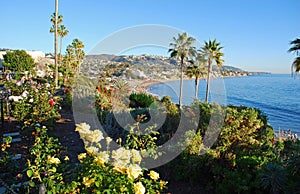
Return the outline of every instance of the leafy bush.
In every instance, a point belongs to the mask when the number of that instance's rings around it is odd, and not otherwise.
[[[135,149],[126,149],[122,147],[112,151],[109,151],[109,147],[112,140],[110,137],[106,137],[105,142],[101,141],[105,138],[100,130],[90,130],[90,126],[84,123],[77,125],[76,130],[79,132],[81,137],[84,141],[87,153],[83,153],[77,156],[80,162],[75,180],[68,189],[68,192],[75,191],[83,193],[160,193],[165,187],[167,183],[159,178],[159,174],[153,171],[149,171],[146,169],[142,169],[139,165],[142,160],[141,152]],[[106,143],[107,149],[102,151],[101,150],[102,146]]]
[[[178,115],[179,111],[178,107],[173,103],[172,104],[170,96],[164,96],[161,100],[161,101],[166,108],[168,112],[168,113],[170,116],[174,116]]]
[[[30,148],[31,160],[28,160],[27,165],[27,169],[26,173],[30,180],[28,184],[30,189],[37,190],[42,183],[50,193],[60,193],[64,188],[64,184],[63,174],[62,174],[64,170],[62,165],[60,164],[69,159],[68,157],[62,158],[61,152],[62,148],[57,138],[52,137],[47,134],[47,129],[45,126],[41,128],[36,127],[36,132],[33,133],[35,137],[35,141],[34,145]]]
[[[15,118],[24,124],[24,126],[33,126],[38,123],[45,125],[53,125],[56,119],[60,118],[59,109],[60,98],[53,98],[51,94],[51,88],[47,88],[46,85],[42,85],[38,88],[30,86],[25,86],[24,89],[27,93],[23,98],[24,99],[17,101],[19,102],[14,102],[13,114]]]
[[[225,121],[220,134],[212,149],[207,150],[206,154],[199,155],[200,151],[203,146],[201,140],[207,129],[208,123],[213,110],[211,108],[212,104],[205,104],[198,101],[195,105],[200,107],[200,112],[199,131],[192,139],[187,137],[190,141],[190,145],[173,164],[176,170],[175,173],[179,178],[183,177],[193,183],[202,182],[208,189],[215,188],[216,192],[220,193],[259,192],[260,190],[259,173],[262,165],[275,159],[273,151],[273,147],[272,140],[274,136],[274,132],[267,122],[264,115],[256,109],[244,107],[237,107],[231,106],[226,108],[226,113]]]
[[[72,102],[73,94],[72,90],[69,88],[65,88],[63,92],[63,99],[61,103],[62,109],[71,110],[72,106]]]
[[[129,97],[130,102],[129,106],[132,108],[149,108],[151,104],[155,101],[157,101],[159,100],[155,97],[149,94],[145,93],[131,93]]]

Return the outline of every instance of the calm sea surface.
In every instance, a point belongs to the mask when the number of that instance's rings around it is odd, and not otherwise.
[[[291,130],[300,134],[300,77],[294,78],[289,75],[265,74],[267,75],[262,75],[217,79],[212,79],[211,88],[210,102],[216,102],[225,105],[242,105],[250,107],[255,107],[260,109],[268,116],[269,122],[276,132],[279,128],[286,130],[291,129]],[[171,82],[166,82],[150,86],[147,90],[151,93],[162,97],[166,95],[170,96],[173,102],[178,103],[179,89],[179,81],[175,81]],[[194,80],[185,80],[183,86],[183,104],[188,105],[193,101],[195,93],[194,84]],[[205,97],[206,82],[201,79],[199,86],[198,98],[204,101]]]

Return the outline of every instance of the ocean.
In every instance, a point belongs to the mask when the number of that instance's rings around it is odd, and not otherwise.
[[[300,76],[295,78],[287,74],[282,75],[276,74],[260,74],[262,75],[257,75],[241,77],[234,77],[218,79],[213,79],[211,82],[211,93],[209,99],[210,102],[214,102],[225,105],[240,105],[257,108],[263,111],[268,117],[268,121],[275,131],[282,130],[291,130],[296,133],[300,134]],[[147,88],[149,92],[160,97],[169,95],[174,103],[178,103],[179,89],[180,81],[171,81],[169,82],[162,82],[158,84],[152,85]],[[183,85],[183,104],[188,105],[192,103],[195,95],[195,91],[194,80],[184,80]],[[198,99],[204,101],[205,97],[206,81],[202,79],[199,84]]]

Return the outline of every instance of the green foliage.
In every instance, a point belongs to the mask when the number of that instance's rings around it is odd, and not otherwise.
[[[1,144],[1,149],[0,162],[0,166],[3,167],[8,167],[11,161],[11,159],[7,151],[7,147],[8,148],[12,145],[10,145],[12,141],[12,137],[8,136],[8,137],[3,138]]]
[[[31,160],[28,160],[26,174],[30,180],[28,183],[29,187],[33,188],[38,189],[39,185],[43,184],[49,192],[54,193],[61,193],[61,191],[64,187],[64,183],[62,171],[64,170],[63,165],[59,165],[64,161],[62,157],[61,152],[62,148],[57,138],[52,137],[47,134],[47,130],[46,126],[41,128],[36,128],[36,132],[34,132],[35,137],[35,141],[33,145],[30,149],[30,153],[32,157]]]
[[[200,182],[207,186],[207,189],[215,188],[216,192],[221,193],[244,193],[259,192],[260,184],[260,180],[258,175],[262,166],[269,161],[276,160],[273,150],[272,138],[274,137],[274,132],[267,123],[266,117],[259,111],[252,108],[231,106],[226,108],[226,113],[225,122],[218,138],[212,149],[209,149],[204,155],[198,155],[203,147],[201,138],[206,134],[211,114],[215,111],[220,111],[216,105],[203,103],[196,101],[193,106],[199,106],[200,110],[200,116],[198,133],[192,138],[192,134],[188,133],[186,139],[191,142],[185,151],[175,163],[177,177],[183,177],[193,183]]]
[[[272,192],[270,193],[280,193],[284,191],[286,187],[287,183],[287,175],[285,169],[280,164],[274,163],[268,163],[262,167],[262,171],[260,175],[260,182],[263,188]]]
[[[4,55],[3,56],[4,59],[3,64],[7,69],[12,71],[25,73],[23,72],[32,70],[35,64],[33,58],[23,50],[16,50],[14,51],[9,51]]]
[[[71,110],[72,106],[73,90],[72,92],[71,88],[65,88],[63,92],[63,99],[61,103],[62,108],[67,110]]]
[[[172,104],[170,96],[164,96],[161,100],[161,101],[166,108],[168,112],[169,115],[171,116],[175,116],[179,114],[179,110],[177,106],[173,103]]]
[[[149,156],[155,159],[162,154],[158,152],[157,151],[158,147],[157,145],[157,141],[159,134],[159,132],[155,131],[156,126],[152,126],[147,128],[143,130],[140,129],[139,124],[141,122],[145,119],[145,115],[142,115],[138,117],[138,121],[135,125],[130,127],[129,132],[126,137],[124,146],[130,148],[130,149],[143,150],[147,150]]]
[[[132,108],[149,108],[150,106],[153,102],[158,100],[158,99],[151,95],[146,93],[131,93],[129,97],[130,102],[129,106]]]
[[[59,106],[60,98],[49,98],[48,92],[53,92],[52,88],[47,88],[46,85],[40,85],[39,88],[28,86],[23,87],[23,91],[27,91],[27,96],[24,96],[23,99],[18,101],[19,102],[14,102],[14,107],[12,111],[15,118],[21,122],[26,126],[32,126],[38,123],[46,125],[53,125],[56,119],[60,118],[59,110]],[[53,100],[53,104],[51,104],[50,100]]]

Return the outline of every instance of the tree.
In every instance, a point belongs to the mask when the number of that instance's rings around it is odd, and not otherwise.
[[[182,104],[182,95],[183,81],[183,77],[184,61],[189,59],[191,57],[195,56],[196,50],[194,46],[192,46],[195,41],[196,40],[192,37],[189,37],[187,33],[185,32],[181,34],[178,34],[178,38],[174,37],[173,36],[173,41],[174,42],[170,43],[170,47],[171,47],[168,52],[169,52],[171,57],[173,58],[174,57],[179,58],[180,62],[181,69],[180,84],[179,107],[180,106],[181,108]]]
[[[289,43],[293,46],[287,51],[290,52],[294,52],[296,55],[297,56],[293,62],[292,65],[291,70],[292,68],[292,73],[294,70],[297,74],[300,70],[300,39],[298,38],[297,38]]]
[[[210,90],[210,80],[212,72],[212,67],[213,59],[220,68],[224,62],[222,58],[224,55],[221,51],[221,49],[224,47],[221,47],[219,42],[216,42],[216,39],[212,41],[210,39],[207,43],[205,40],[205,44],[204,47],[202,47],[200,51],[203,56],[205,57],[208,62],[208,73],[207,78],[206,97],[206,102],[207,104]]]
[[[83,42],[76,38],[76,39],[73,40],[72,44],[67,47],[67,54],[73,56],[73,59],[72,66],[77,72],[80,66],[80,65],[85,57],[85,53],[83,49],[84,47],[84,46]]]
[[[68,35],[69,32],[64,25],[60,25],[58,29],[58,34],[60,38],[60,52],[59,57],[60,55],[60,60],[58,61],[61,61],[62,55],[62,41],[64,37]]]
[[[60,50],[58,59],[58,63],[60,64],[62,60],[62,41],[64,37],[68,35],[69,31],[67,29],[64,25],[62,25],[63,20],[63,16],[59,14],[57,24],[58,24],[57,31],[57,33],[60,38]],[[55,33],[55,13],[51,15],[51,21],[53,24],[51,28],[50,29],[50,33]]]
[[[54,24],[55,28],[53,29],[55,29],[54,38],[54,47],[55,63],[55,86],[58,87],[58,60],[57,56],[58,46],[57,38],[58,34],[58,0],[55,0],[55,19]]]
[[[197,55],[194,61],[192,61],[193,66],[188,66],[186,72],[186,73],[190,78],[195,77],[195,97],[197,100],[198,96],[199,80],[199,78],[200,78],[204,76],[204,65],[206,62],[202,55],[198,54]]]
[[[12,51],[7,51],[5,55],[3,55],[4,60],[3,63],[4,67],[8,70],[18,72],[30,71],[35,65],[35,63],[32,57],[23,50],[16,50]]]
[[[72,43],[67,47],[65,56],[64,57],[62,63],[62,70],[64,77],[64,85],[68,81],[70,77],[74,75],[76,71],[78,71],[80,65],[85,57],[85,53],[83,50],[84,46],[83,42],[78,39],[74,39]]]

